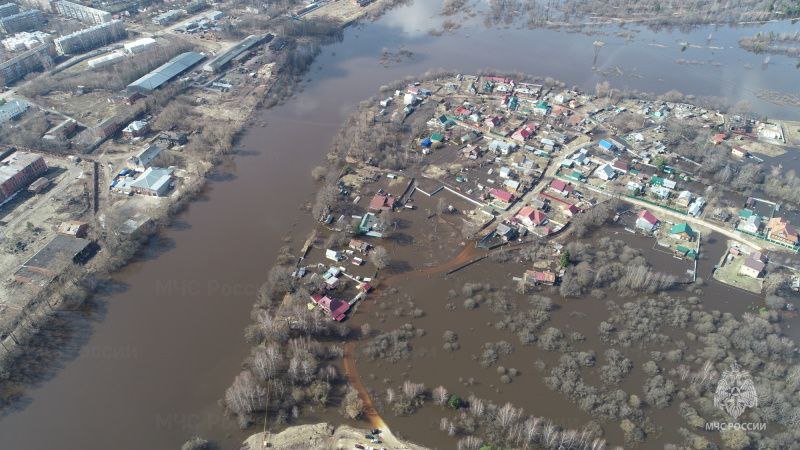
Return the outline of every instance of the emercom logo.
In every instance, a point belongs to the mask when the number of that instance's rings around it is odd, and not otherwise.
[[[714,394],[714,405],[731,416],[734,422],[714,422],[706,423],[706,430],[716,430],[739,429],[749,431],[766,430],[766,423],[744,423],[736,422],[747,408],[754,408],[758,406],[758,394],[750,374],[746,371],[741,370],[735,362],[729,369],[723,371]]]
[[[716,389],[714,397],[714,405],[719,408],[725,411],[735,420],[744,412],[746,408],[755,408],[758,404],[758,395],[751,377],[749,373],[739,369],[735,362],[730,369],[723,371],[722,375]]]

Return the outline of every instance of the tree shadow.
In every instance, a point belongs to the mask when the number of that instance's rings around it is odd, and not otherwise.
[[[164,254],[172,250],[176,247],[176,241],[172,238],[158,234],[151,237],[137,252],[132,262],[138,262],[149,261],[157,259]]]
[[[55,310],[46,322],[40,325],[37,332],[24,347],[18,348],[19,354],[15,356],[10,364],[7,377],[0,386],[0,418],[23,410],[32,402],[32,398],[26,394],[28,390],[39,387],[51,380],[70,362],[76,359],[93,334],[95,325],[103,321],[107,314],[109,298],[125,291],[129,288],[127,284],[108,279],[100,282],[96,287],[95,293],[82,304],[74,308]]]

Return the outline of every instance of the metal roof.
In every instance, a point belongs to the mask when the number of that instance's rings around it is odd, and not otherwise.
[[[166,63],[128,85],[128,89],[132,91],[147,92],[157,89],[164,84],[187,70],[199,62],[205,57],[202,53],[194,52],[185,52],[175,57]]]

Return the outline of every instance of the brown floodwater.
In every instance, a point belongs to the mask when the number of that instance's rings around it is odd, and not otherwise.
[[[282,106],[258,113],[242,137],[238,154],[212,178],[205,193],[149,244],[138,259],[116,275],[113,284],[96,296],[90,311],[76,320],[60,355],[54,359],[51,371],[27,390],[19,403],[0,417],[0,449],[23,450],[76,449],[176,449],[190,435],[197,434],[219,441],[224,448],[235,448],[245,434],[223,416],[217,402],[238,371],[247,350],[242,334],[256,293],[286,236],[293,235],[295,243],[310,230],[311,222],[301,206],[313,198],[314,185],[310,181],[310,168],[322,163],[332,138],[347,113],[360,101],[376,94],[381,84],[439,67],[466,72],[492,67],[548,76],[591,90],[604,76],[592,71],[593,36],[549,30],[487,29],[476,19],[451,34],[433,38],[428,32],[442,21],[433,17],[437,2],[415,1],[374,23],[349,28],[342,42],[325,48],[305,79],[304,89]],[[608,79],[614,86],[663,92],[673,88],[689,93],[727,96],[732,100],[749,99],[760,114],[798,119],[800,115],[795,108],[768,104],[754,97],[757,89],[767,88],[796,93],[796,73],[791,58],[774,57],[768,67],[760,66],[761,57],[737,50],[735,42],[741,34],[753,34],[757,28],[702,27],[690,32],[640,30],[633,42],[609,35],[596,63],[603,71],[619,66],[625,74]],[[524,397],[525,410],[549,416],[571,426],[586,420],[539,383],[528,360],[502,362],[521,371],[520,378],[496,395],[502,400],[515,399],[529,388],[535,395]],[[400,432],[445,448],[438,431],[429,433],[423,415],[397,421]],[[430,291],[415,291],[415,302],[425,311],[435,311],[441,298],[433,280]],[[709,285],[704,300],[738,308],[729,291]],[[401,63],[382,65],[379,59],[384,48],[396,52],[402,45],[414,55]],[[497,379],[495,374],[479,373],[482,384],[474,388],[488,396]],[[703,42],[711,31],[715,45],[681,51],[680,41]],[[711,60],[722,64],[676,65],[676,57]],[[435,379],[434,367],[414,366],[421,376]],[[790,25],[783,23],[758,28],[781,31]],[[374,370],[368,366],[360,371],[365,379]],[[479,309],[468,313],[479,318],[484,312]],[[423,329],[431,318],[418,319]],[[593,300],[575,306],[601,304]],[[463,337],[478,343],[478,335]],[[430,335],[431,345],[442,336]],[[441,382],[454,383],[454,374]]]

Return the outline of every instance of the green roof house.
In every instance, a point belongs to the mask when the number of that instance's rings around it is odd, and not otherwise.
[[[690,226],[686,223],[679,223],[672,226],[670,230],[670,234],[673,238],[685,240],[690,241],[694,239],[695,233]]]

